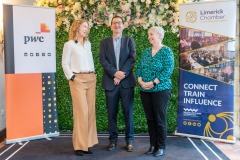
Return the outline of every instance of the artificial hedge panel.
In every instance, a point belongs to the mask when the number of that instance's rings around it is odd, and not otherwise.
[[[62,52],[63,47],[64,43],[68,40],[68,33],[62,30],[58,30],[56,34],[56,38],[57,44],[56,43],[57,55],[57,74],[56,78],[57,94],[57,101],[59,122],[59,126],[61,131],[71,131],[73,125],[72,110],[72,106],[71,99],[68,82],[65,77],[61,66]],[[96,104],[96,113],[97,129],[99,133],[108,131],[107,126],[107,112],[104,91],[101,86],[101,78],[103,74],[103,71],[99,61],[99,49],[100,41],[105,38],[111,36],[111,31],[109,27],[103,26],[98,27],[92,27],[89,35],[89,39],[92,45],[92,50],[97,76]],[[178,43],[179,39],[176,34],[171,33],[167,28],[165,28],[166,32],[163,44],[170,47],[173,50],[175,58],[175,68],[172,77],[171,77],[173,85],[172,96],[168,108],[168,132],[173,133],[176,128],[176,120],[178,100]],[[145,116],[140,99],[138,87],[135,87],[134,112],[134,123],[135,133],[140,133],[147,132],[147,125]],[[137,64],[142,52],[146,48],[151,46],[148,42],[147,30],[139,29],[133,31],[130,29],[125,29],[123,34],[129,36],[133,38],[135,42],[137,51],[137,60],[134,68],[134,72],[136,70]],[[125,129],[124,120],[121,107],[119,107],[118,122],[118,126],[119,132],[124,132]]]

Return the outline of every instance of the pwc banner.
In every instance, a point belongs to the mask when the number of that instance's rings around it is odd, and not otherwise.
[[[234,71],[235,49],[236,23],[236,1],[219,1],[217,2],[209,2],[197,3],[181,4],[179,9],[180,17],[180,24],[179,71],[179,100],[177,122],[177,129],[176,134],[185,136],[209,139],[233,143],[235,142],[235,137],[233,136],[234,130]]]
[[[5,72],[5,84],[6,106],[6,123],[7,133],[6,144],[11,143],[49,137],[55,136],[59,136],[57,111],[55,82],[56,74],[56,56],[55,33],[55,8],[44,8],[29,6],[9,5],[4,3],[3,8],[4,34]]]

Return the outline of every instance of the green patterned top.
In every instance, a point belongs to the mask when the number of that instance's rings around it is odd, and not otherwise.
[[[149,92],[156,92],[165,90],[170,89],[172,89],[172,85],[170,77],[173,71],[174,67],[174,58],[172,50],[168,47],[167,46],[163,46],[152,58],[152,47],[148,48],[144,51],[143,52],[140,60],[138,63],[136,74],[136,77],[142,77],[142,80],[145,82],[153,81],[157,77],[160,81],[161,82],[149,90],[144,90],[139,84],[141,92],[142,91]]]

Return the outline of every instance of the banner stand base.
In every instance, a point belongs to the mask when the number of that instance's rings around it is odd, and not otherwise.
[[[46,134],[35,136],[20,138],[10,140],[6,140],[6,144],[16,143],[20,143],[20,142],[33,140],[47,138],[51,137],[55,137],[59,136],[60,133],[59,132],[55,132],[57,133]]]
[[[228,143],[233,143],[231,144],[236,143],[236,139],[235,136],[233,140],[229,140],[216,138],[201,136],[188,134],[175,132],[174,135],[176,135],[186,137],[190,137],[195,138],[204,139],[212,141],[216,141]]]

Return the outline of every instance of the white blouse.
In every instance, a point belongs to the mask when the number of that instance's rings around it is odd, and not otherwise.
[[[79,73],[80,72],[87,72],[94,71],[94,65],[92,53],[91,48],[91,43],[88,41],[87,40],[84,44],[84,46],[82,46],[78,43],[75,43],[74,40],[70,40],[64,44],[62,59],[62,66],[64,73],[67,78],[67,79],[71,79],[71,78],[74,74],[73,72]]]

